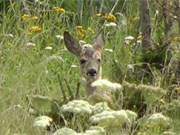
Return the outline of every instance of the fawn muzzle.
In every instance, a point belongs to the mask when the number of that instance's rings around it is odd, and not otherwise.
[[[92,68],[87,71],[87,76],[92,76],[93,77],[97,75],[97,73],[96,69]]]

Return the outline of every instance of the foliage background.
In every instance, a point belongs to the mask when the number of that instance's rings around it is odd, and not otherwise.
[[[168,106],[171,102],[175,100],[179,101],[180,87],[179,89],[180,75],[180,66],[179,62],[180,56],[180,41],[178,20],[174,19],[169,35],[165,35],[166,28],[164,24],[164,18],[162,8],[163,1],[149,0],[152,32],[151,34],[152,46],[147,52],[142,51],[142,45],[138,44],[136,40],[141,39],[139,17],[139,1],[135,0],[119,0],[117,5],[113,7],[117,1],[111,0],[96,0],[92,1],[78,0],[48,0],[26,1],[20,0],[16,1],[10,0],[9,1],[1,0],[0,3],[0,120],[0,134],[28,133],[35,134],[41,134],[41,131],[34,129],[33,124],[34,117],[29,112],[30,104],[29,106],[28,97],[34,95],[42,95],[51,97],[62,102],[66,102],[73,96],[68,93],[70,88],[73,94],[77,91],[77,87],[81,80],[78,65],[78,60],[66,50],[63,41],[56,36],[61,35],[67,30],[78,39],[84,40],[90,43],[100,30],[103,31],[106,44],[105,48],[112,49],[113,53],[106,51],[103,52],[103,78],[107,78],[112,81],[122,83],[125,81],[136,84],[145,84],[163,88],[167,91],[167,95],[158,101],[153,107],[148,110],[154,110],[158,112],[163,112],[166,114]],[[134,97],[128,101],[124,99],[123,109],[130,109],[138,112],[138,108],[143,105],[143,99],[138,97]],[[116,18],[117,27],[104,27],[105,20],[95,14],[100,12],[103,14],[111,12]],[[180,132],[179,110],[174,114],[169,114],[173,119],[173,128],[176,133]],[[28,14],[32,16],[37,16],[38,19],[25,21],[21,18],[24,14]],[[61,7],[65,9],[65,13],[58,13],[53,10],[53,7]],[[125,44],[125,37],[132,35],[134,39],[130,44]],[[77,26],[82,26],[85,32],[83,36],[78,34]],[[31,32],[30,29],[33,26],[38,26],[42,29],[38,32]],[[84,86],[80,85],[80,95],[82,98],[85,94]],[[30,47],[26,44],[30,42],[36,45]],[[62,91],[66,92],[66,99],[63,98]],[[169,9],[167,9],[173,16],[177,16]],[[46,49],[50,46],[51,50]],[[77,67],[71,66],[76,64]],[[152,111],[146,113],[154,113]]]

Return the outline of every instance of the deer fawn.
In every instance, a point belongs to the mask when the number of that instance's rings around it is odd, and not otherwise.
[[[64,35],[64,41],[67,48],[70,52],[77,56],[80,61],[80,68],[82,76],[85,78],[86,84],[86,91],[88,96],[92,95],[96,89],[95,87],[91,86],[91,84],[95,81],[99,79],[101,79],[101,54],[104,43],[102,38],[101,34],[95,39],[93,44],[91,45],[84,45],[80,46],[79,42],[75,39],[67,32],[65,30]]]

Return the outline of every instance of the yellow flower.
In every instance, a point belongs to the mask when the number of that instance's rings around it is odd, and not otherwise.
[[[172,41],[176,43],[180,42],[180,36],[174,36],[172,39]]]
[[[32,26],[29,30],[29,32],[32,32],[30,33],[35,32],[36,33],[37,32],[41,32],[42,30],[42,28],[38,26]]]
[[[22,18],[23,22],[24,21],[37,20],[39,18],[36,16],[32,16],[27,14],[23,14],[21,18]]]
[[[116,18],[113,14],[109,13],[111,14],[106,14],[104,17],[104,19],[108,21],[109,22],[116,22]]]
[[[31,16],[27,14],[23,14],[25,15],[21,15],[23,16],[21,17],[23,21],[25,21],[29,20]]]
[[[32,15],[31,20],[37,20],[39,18],[37,16],[33,16]]]
[[[88,27],[87,31],[94,34],[95,33],[93,29],[89,27]]]
[[[142,40],[143,38],[142,34],[139,34],[137,38],[137,40]]]
[[[60,7],[53,7],[53,11],[54,11],[61,14],[64,13],[65,13],[65,9]]]
[[[86,30],[82,27],[84,26],[76,26],[76,30],[77,36],[81,39],[85,37],[86,33]]]
[[[101,13],[97,13],[96,15],[97,17],[101,17],[103,15]]]

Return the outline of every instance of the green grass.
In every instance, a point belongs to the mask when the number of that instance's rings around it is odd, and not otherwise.
[[[82,17],[76,11],[77,5],[76,1],[54,1],[42,0],[42,4],[38,3],[34,4],[30,2],[27,3],[30,14],[38,17],[38,20],[23,21],[21,17],[24,13],[22,10],[22,3],[18,1],[7,4],[5,9],[5,3],[0,1],[2,9],[0,12],[0,134],[10,135],[15,133],[22,134],[44,134],[44,132],[34,128],[33,123],[35,117],[29,113],[30,106],[27,97],[34,95],[41,95],[50,97],[61,102],[65,102],[66,102],[70,96],[69,89],[74,93],[77,91],[77,85],[81,80],[79,67],[71,67],[72,64],[78,65],[78,60],[66,50],[63,41],[56,38],[56,35],[63,35],[64,30],[67,30],[80,40],[76,32],[76,26],[81,25],[86,29],[89,27],[95,32],[93,33],[86,31],[86,36],[82,39],[91,42],[103,25],[103,19],[98,18],[95,14],[90,16],[87,9],[88,5],[85,3]],[[179,118],[180,114],[178,105],[174,107],[170,113],[167,113],[168,106],[172,100],[176,99],[179,101],[179,62],[180,55],[179,41],[172,40],[171,44],[165,50],[163,55],[161,55],[156,51],[163,39],[163,27],[159,28],[156,24],[152,23],[154,30],[152,34],[153,41],[155,42],[152,51],[146,55],[141,51],[141,46],[131,44],[126,46],[124,43],[124,37],[131,35],[137,38],[138,36],[138,20],[132,18],[139,17],[138,8],[138,4],[136,1],[126,2],[121,1],[115,9],[114,14],[121,11],[125,16],[126,20],[123,19],[117,16],[118,26],[120,28],[104,28],[103,30],[106,43],[105,48],[113,49],[113,53],[105,51],[103,53],[103,77],[113,81],[114,82],[123,83],[123,81],[138,84],[146,84],[151,85],[165,89],[167,93],[162,99],[165,103],[163,104],[159,101],[148,108],[145,116],[151,113],[158,112],[163,112],[172,118],[174,125],[171,127],[177,135],[180,131],[179,128],[180,123]],[[138,104],[135,108],[133,103],[140,102],[141,97],[133,98],[127,102],[126,98],[130,95],[125,94],[122,109],[130,109],[134,111],[138,110]],[[29,28],[36,25],[40,26],[42,30],[41,32],[29,34]],[[60,14],[52,11],[52,8],[58,6],[63,6],[65,10],[65,14]],[[105,2],[103,10],[108,13],[113,8],[113,3],[110,3],[111,7]],[[81,83],[80,88],[80,96],[81,98],[85,96],[85,88]],[[156,62],[154,65],[153,60],[158,58],[156,55],[159,55],[160,59],[163,59],[163,63]],[[134,65],[134,72],[128,70],[128,64]],[[173,33],[178,35],[177,24],[173,30]],[[28,42],[34,43],[35,47],[27,47]],[[65,92],[67,97],[66,101],[63,98],[63,89]],[[120,25],[122,20],[127,22],[127,25]],[[51,46],[53,50],[46,50],[46,46]],[[157,64],[162,64],[164,68],[159,68]],[[123,10],[120,3],[125,4]],[[174,108],[178,113],[172,113]],[[152,61],[145,61],[145,59],[151,59]],[[152,11],[152,19],[153,17],[154,8]],[[163,21],[159,22],[162,26]]]

